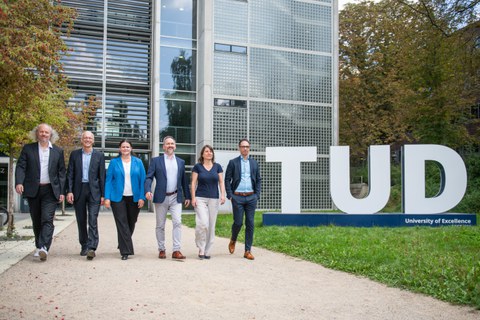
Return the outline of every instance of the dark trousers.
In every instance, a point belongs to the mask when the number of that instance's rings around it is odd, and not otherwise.
[[[80,244],[83,250],[88,249],[96,250],[99,242],[98,226],[97,221],[100,208],[100,201],[95,201],[91,194],[89,184],[87,183],[82,183],[82,189],[78,200],[76,198],[74,204],[76,217]],[[86,227],[88,222],[88,228]]]
[[[243,219],[245,214],[245,251],[250,251],[253,242],[254,224],[254,219],[255,211],[257,203],[257,196],[255,194],[247,196],[242,196],[232,195],[232,203],[233,217],[234,221],[232,225],[232,235],[231,240],[236,241],[243,224]]]
[[[135,224],[138,218],[140,210],[138,207],[138,203],[133,201],[133,196],[124,196],[120,202],[111,202],[111,205],[117,229],[118,241],[118,246],[121,255],[133,255],[134,251],[132,237],[135,228]]]
[[[53,223],[58,201],[53,192],[51,185],[49,183],[48,185],[40,186],[37,196],[33,198],[27,198],[29,206],[33,229],[35,237],[35,242],[36,248],[40,248],[45,247],[48,251],[51,245],[54,231],[54,225]]]

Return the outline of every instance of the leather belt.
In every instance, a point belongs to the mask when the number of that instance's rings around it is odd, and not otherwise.
[[[175,192],[166,192],[166,196],[170,196],[176,194],[178,190],[173,191]]]
[[[43,184],[41,183],[38,185],[43,186],[47,186],[51,184],[49,183],[45,183]]]
[[[241,196],[249,196],[254,194],[254,192],[234,192],[234,195]]]

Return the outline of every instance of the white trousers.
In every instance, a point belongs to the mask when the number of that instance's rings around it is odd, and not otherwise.
[[[210,251],[212,247],[214,241],[215,235],[215,228],[219,205],[219,199],[210,198],[196,197],[197,203],[195,208],[196,216],[195,240],[200,254],[210,255]]]
[[[160,251],[165,251],[165,226],[167,214],[168,213],[172,214],[171,215],[173,227],[172,235],[173,241],[173,251],[180,251],[181,247],[181,230],[182,222],[181,220],[182,204],[177,202],[177,194],[166,197],[163,203],[154,203],[155,207],[156,217],[156,234],[158,249]]]

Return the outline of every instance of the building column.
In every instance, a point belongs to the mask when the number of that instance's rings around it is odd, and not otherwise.
[[[213,48],[214,44],[213,33],[213,26],[214,4],[214,0],[205,0],[203,1],[198,1],[197,29],[198,35],[197,66],[197,96],[196,119],[196,148],[198,152],[205,144],[213,145]]]

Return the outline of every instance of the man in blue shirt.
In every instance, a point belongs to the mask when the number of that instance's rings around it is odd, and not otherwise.
[[[232,225],[232,233],[229,245],[229,252],[233,255],[238,234],[242,228],[244,215],[245,215],[245,249],[244,258],[250,260],[254,260],[251,250],[253,240],[255,208],[260,197],[261,187],[261,177],[259,167],[257,162],[249,156],[250,148],[250,144],[249,140],[244,138],[239,141],[239,145],[240,156],[229,161],[225,175],[225,189],[227,194],[227,198],[232,202],[233,217],[234,221]]]
[[[97,221],[100,208],[104,201],[105,189],[105,163],[104,154],[94,149],[93,150],[94,138],[93,132],[88,131],[83,131],[81,138],[82,148],[74,151],[70,155],[67,173],[67,202],[74,204],[81,248],[80,256],[87,256],[87,260],[92,260],[96,256],[95,252],[97,248],[99,240]]]

